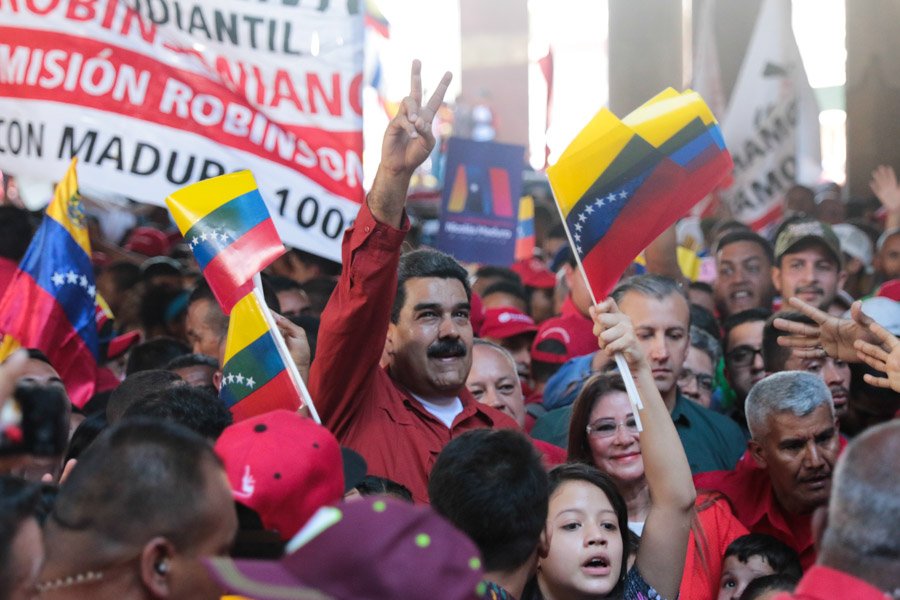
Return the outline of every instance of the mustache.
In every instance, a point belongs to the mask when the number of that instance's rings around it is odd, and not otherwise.
[[[801,287],[796,289],[795,293],[809,293],[824,294],[824,290],[818,286],[809,286],[805,287]]]
[[[440,339],[428,347],[427,356],[431,358],[439,358],[462,357],[467,355],[467,348],[460,339]]]

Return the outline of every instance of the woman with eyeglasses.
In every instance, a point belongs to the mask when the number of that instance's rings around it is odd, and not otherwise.
[[[568,461],[591,464],[610,477],[626,503],[629,529],[639,536],[643,536],[645,523],[652,511],[651,485],[646,475],[641,445],[641,436],[621,377],[616,371],[594,375],[585,382],[573,406],[569,434]],[[698,600],[716,597],[721,571],[722,556],[729,543],[748,531],[734,518],[724,499],[713,496],[705,495],[697,498],[694,514],[690,522],[690,533],[684,570],[679,592],[679,598]],[[642,396],[650,390],[641,390]]]

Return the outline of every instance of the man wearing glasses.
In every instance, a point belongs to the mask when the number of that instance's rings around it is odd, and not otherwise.
[[[734,404],[730,413],[733,419],[748,433],[744,408],[746,398],[751,388],[766,375],[762,355],[762,347],[763,331],[766,320],[771,316],[771,311],[765,308],[754,308],[733,314],[723,321],[725,364],[725,371],[728,382],[735,395]]]

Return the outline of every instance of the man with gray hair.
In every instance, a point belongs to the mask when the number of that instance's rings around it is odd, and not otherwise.
[[[815,559],[811,526],[812,512],[827,503],[830,491],[833,467],[841,446],[833,402],[828,388],[820,378],[808,373],[796,371],[785,371],[765,377],[750,390],[745,407],[751,438],[748,444],[748,451],[733,471],[717,471],[694,476],[697,490],[718,491],[727,497],[735,515],[751,533],[764,533],[777,538],[799,553],[804,569],[810,567]]]
[[[833,489],[827,510],[817,511],[813,527],[819,550],[816,566],[810,568],[797,586],[795,595],[779,595],[776,599],[786,600],[790,598],[820,600],[836,597],[864,600],[880,600],[900,597],[900,496],[896,476],[900,466],[900,421],[895,420],[872,428],[853,441],[839,460],[835,469]]]

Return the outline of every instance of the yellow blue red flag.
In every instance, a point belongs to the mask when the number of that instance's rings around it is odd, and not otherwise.
[[[296,410],[303,405],[299,391],[294,384],[277,348],[276,342],[264,316],[256,294],[250,292],[235,305],[230,317],[222,374],[220,397],[229,408],[236,421],[278,409]]]
[[[88,401],[95,391],[98,356],[98,339],[96,321],[96,289],[91,261],[91,251],[86,219],[78,189],[76,166],[77,159],[73,159],[69,168],[57,187],[44,217],[0,303],[0,335],[5,335],[0,354],[0,360],[18,346],[37,348],[44,352],[62,379],[72,402],[80,408]]]
[[[203,274],[225,313],[229,314],[233,306],[252,290],[252,277],[267,266],[285,251],[277,231],[251,172],[242,171],[201,181],[174,192],[165,200],[174,220],[192,250]]]

